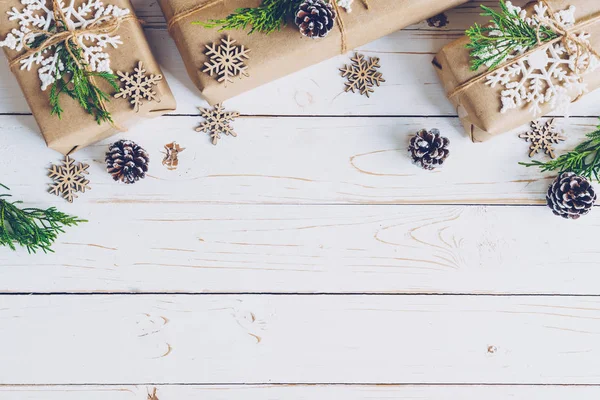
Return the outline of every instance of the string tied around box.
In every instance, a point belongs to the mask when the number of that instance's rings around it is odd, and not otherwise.
[[[223,2],[223,0],[207,0],[196,5],[186,10],[177,12],[168,20],[167,27],[169,33],[175,25],[181,21],[201,11],[219,4]],[[341,17],[340,8],[335,0],[331,0],[332,3],[336,11],[337,16],[335,20],[341,35],[341,55],[347,52],[347,32]],[[364,7],[368,10],[370,7],[370,0],[360,0]]]
[[[536,33],[537,45],[522,53],[514,57],[507,60],[495,68],[491,68],[459,85],[447,94],[450,99],[451,99],[491,76],[498,69],[513,65],[539,51],[541,51],[560,42],[562,42],[569,55],[574,55],[576,60],[574,73],[580,82],[583,80],[583,75],[589,70],[591,57],[594,56],[600,60],[600,54],[583,38],[578,37],[576,33],[587,26],[600,22],[600,13],[596,13],[585,18],[577,22],[571,27],[564,27],[559,20],[557,15],[546,0],[540,0],[539,3],[546,7],[548,11],[548,17],[544,18],[533,16],[537,23]],[[558,36],[550,41],[543,41],[541,37],[540,32],[543,26],[549,28]],[[581,63],[578,61],[587,57],[587,62]],[[579,94],[573,101],[578,100],[583,94]]]

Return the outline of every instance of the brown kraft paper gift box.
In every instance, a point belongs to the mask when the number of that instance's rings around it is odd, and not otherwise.
[[[254,7],[260,6],[261,0],[221,0],[172,24],[169,30],[181,54],[189,75],[204,97],[211,104],[216,104],[266,83],[343,53],[341,29],[336,25],[326,38],[312,39],[302,36],[295,24],[291,21],[280,31],[273,32],[267,36],[261,33],[255,33],[248,35],[246,31],[227,31],[223,32],[191,24],[195,21],[207,21],[213,19],[221,19],[234,12],[237,8]],[[345,34],[346,50],[350,50],[466,2],[469,0],[369,0],[369,10],[359,0],[355,0],[350,14],[341,9],[338,18],[342,18]],[[247,62],[249,75],[238,80],[226,87],[208,74],[201,71],[207,59],[205,46],[218,41],[228,34],[237,41],[236,45],[243,45],[250,50],[250,58]],[[199,5],[213,3],[209,0],[158,0],[168,22],[174,17]]]
[[[502,106],[500,93],[504,88],[498,84],[493,89],[482,80],[472,85],[450,98],[467,133],[473,142],[481,142],[516,128],[553,111],[549,103],[542,104],[542,113],[535,116],[528,110],[528,105],[501,113]],[[477,71],[471,71],[471,61],[469,51],[466,47],[470,40],[466,36],[445,46],[434,58],[433,63],[447,93],[451,93],[457,88],[488,70],[483,66]],[[577,22],[598,15],[600,11],[600,1],[578,0],[546,0],[554,11],[564,10],[572,5],[576,7],[575,17]],[[591,35],[589,40],[593,49],[600,52],[600,19],[594,23],[585,25],[581,30]],[[600,69],[582,76],[589,92],[600,87]],[[526,9],[531,10],[536,1],[527,4]],[[570,92],[572,100],[577,94]]]
[[[108,123],[100,124],[75,101],[65,94],[60,95],[61,105],[64,111],[61,119],[51,113],[49,102],[50,87],[42,92],[38,72],[38,67],[34,65],[30,70],[22,70],[18,64],[12,68],[46,142],[49,147],[64,154],[68,154],[119,132],[120,131]],[[120,36],[122,43],[116,48],[109,46],[106,51],[110,56],[110,66],[114,73],[120,71],[133,73],[135,67],[142,61],[147,74],[162,75],[159,65],[152,54],[140,24],[135,18],[123,20],[115,34]],[[175,99],[164,77],[154,89],[160,102],[144,100],[139,112],[135,111],[128,99],[111,97],[107,105],[117,126],[127,128],[143,118],[155,117],[176,109]],[[20,10],[25,7],[19,0],[1,0],[0,5],[0,39],[4,38],[14,28],[18,28],[18,21],[9,21],[7,11],[13,8]],[[105,5],[113,5],[130,11],[133,16],[134,12],[129,0],[102,0]],[[4,47],[9,63],[25,52],[12,50]],[[109,84],[101,80],[97,80],[99,87],[112,96],[114,91]],[[46,0],[47,5],[51,10],[52,0]],[[76,3],[80,3],[84,0],[77,0]]]

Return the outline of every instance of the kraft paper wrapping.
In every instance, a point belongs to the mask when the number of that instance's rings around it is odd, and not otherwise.
[[[249,90],[340,54],[342,50],[342,33],[336,25],[326,38],[318,39],[310,39],[302,36],[292,21],[280,31],[273,32],[267,36],[261,33],[255,33],[248,35],[246,31],[229,31],[223,32],[191,24],[195,21],[207,21],[211,19],[221,19],[232,13],[238,8],[260,6],[261,0],[225,0],[191,15],[173,25],[170,32],[180,52],[189,75],[204,97],[211,104],[216,104]],[[347,51],[464,3],[469,0],[369,0],[369,10],[358,0],[353,3],[352,12],[348,13],[341,9],[338,17],[343,19]],[[218,41],[228,34],[240,45],[250,49],[250,58],[247,62],[249,75],[225,86],[207,73],[201,72],[207,59],[205,45]],[[188,10],[207,0],[158,0],[168,22],[180,12]]]
[[[64,112],[61,119],[50,114],[51,108],[48,101],[50,88],[42,92],[36,65],[29,71],[20,69],[19,65],[12,69],[17,79],[48,146],[64,155],[120,132],[107,123],[98,124],[93,117],[85,112],[78,103],[66,95],[61,95],[60,100]],[[107,51],[110,55],[111,67],[113,71],[133,72],[139,61],[142,61],[148,74],[162,74],[160,67],[152,54],[139,22],[133,19],[123,21],[115,35],[120,36],[123,43],[117,48],[107,47]],[[175,100],[165,78],[154,88],[161,102],[144,101],[138,113],[135,112],[128,99],[113,98],[106,104],[116,124],[127,129],[141,119],[158,116],[174,110],[176,106]],[[18,0],[2,0],[0,4],[0,37],[4,38],[13,28],[18,28],[18,21],[9,21],[6,12],[14,7],[20,10],[24,7]],[[132,15],[134,12],[129,0],[104,0],[105,5],[110,4],[123,8],[130,8]],[[13,60],[23,53],[4,48],[9,61]],[[113,94],[114,90],[105,82],[98,80],[98,84],[106,93]],[[51,0],[46,1],[51,6]]]
[[[516,128],[553,111],[548,103],[543,105],[541,114],[534,116],[528,109],[528,104],[519,109],[512,109],[501,114],[501,92],[504,88],[499,85],[492,89],[484,80],[473,85],[450,99],[455,108],[467,134],[471,137],[473,142],[481,142]],[[466,47],[470,39],[464,37],[453,42],[444,47],[435,57],[433,63],[447,93],[452,92],[456,87],[487,71],[483,67],[476,71],[469,70],[471,65],[469,51]],[[600,2],[585,0],[545,0],[556,11],[567,9],[571,5],[576,7],[575,17],[577,21],[593,16],[600,12]],[[581,29],[591,35],[590,44],[596,51],[600,51],[600,20],[596,23],[586,26]],[[600,87],[600,69],[596,71],[582,75],[589,92]],[[530,2],[526,8],[531,9],[536,2]],[[577,93],[571,93],[571,98],[575,98]]]

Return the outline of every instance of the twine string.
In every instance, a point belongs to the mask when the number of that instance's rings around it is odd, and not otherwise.
[[[202,3],[198,4],[191,8],[180,12],[176,12],[168,21],[167,26],[169,33],[175,25],[184,19],[203,10],[214,6],[222,2],[224,0],[209,0]],[[347,50],[347,33],[341,16],[340,9],[336,0],[331,0],[337,14],[336,23],[341,34],[341,54],[345,53]],[[367,10],[370,9],[370,5],[369,0],[361,0],[361,2]]]
[[[600,60],[600,54],[587,42],[583,39],[578,38],[575,32],[580,30],[590,25],[600,21],[600,13],[593,14],[581,20],[573,26],[569,28],[563,28],[554,13],[553,8],[544,0],[539,1],[548,8],[549,17],[539,22],[536,32],[537,46],[534,47],[515,57],[509,59],[497,68],[491,69],[468,80],[451,91],[447,96],[451,99],[475,85],[486,79],[500,68],[515,64],[528,57],[535,52],[544,50],[557,43],[562,42],[569,55],[575,55],[576,59],[575,64],[575,73],[580,81],[584,80],[582,76],[589,68],[591,64],[591,57],[594,56]],[[540,33],[542,21],[554,32],[559,36],[549,41],[543,42]],[[582,69],[579,61],[586,55],[588,56],[587,62]],[[582,95],[581,93],[574,101],[578,100]]]
[[[67,18],[57,0],[53,0],[53,13],[56,27],[62,26],[63,30],[53,32],[45,30],[33,29],[26,34],[22,41],[26,52],[13,60],[9,64],[11,69],[17,67],[22,61],[35,54],[42,52],[51,47],[64,43],[64,47],[74,61],[78,68],[84,70],[89,73],[88,78],[94,86],[98,86],[97,82],[88,64],[80,62],[73,52],[73,47],[79,47],[79,37],[83,35],[108,34],[112,34],[119,30],[123,21],[136,19],[136,17],[129,14],[121,17],[113,16],[102,16],[93,21],[87,28],[81,29],[72,29],[67,22]],[[29,42],[38,35],[47,36],[38,47],[32,48]],[[108,111],[105,99],[99,98],[99,102],[100,108],[107,113]],[[112,121],[110,123],[112,127],[120,131],[126,130]]]

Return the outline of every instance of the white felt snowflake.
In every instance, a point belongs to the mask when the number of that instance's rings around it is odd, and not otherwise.
[[[586,54],[578,55],[575,42],[567,42],[566,47],[563,42],[559,42],[513,63],[488,76],[486,84],[492,86],[501,85],[505,89],[501,91],[502,113],[529,104],[529,111],[535,116],[540,115],[542,105],[548,103],[552,109],[559,109],[566,110],[571,101],[571,95],[580,96],[586,92],[587,88],[578,75],[576,71],[584,70],[590,72],[598,68],[599,60],[594,56]],[[541,3],[534,6],[534,14],[532,18],[525,16],[525,11],[507,2],[509,9],[516,13],[531,26],[545,25],[549,18],[547,7]],[[575,7],[571,6],[567,9],[556,12],[554,18],[557,24],[563,29],[571,28],[575,22]],[[588,42],[590,35],[586,33],[581,33],[575,36],[581,41]],[[528,49],[519,49],[512,57],[522,53]],[[498,31],[493,36],[502,36],[502,32]]]
[[[52,0],[20,0],[25,7],[19,11],[15,6],[7,13],[10,21],[18,21],[19,29],[14,28],[0,43],[0,47],[7,47],[14,50],[21,51],[26,48],[26,44],[31,45],[36,38],[43,35],[40,31],[52,33],[56,31],[56,26],[54,12],[52,8]],[[121,17],[130,13],[130,9],[124,9],[111,5],[104,5],[101,0],[88,0],[76,7],[75,0],[58,0],[57,2],[65,15],[67,28],[74,31],[87,28],[99,22],[100,18],[113,17]],[[110,68],[110,57],[104,50],[109,46],[115,48],[122,43],[119,36],[114,36],[107,34],[82,34],[76,36],[78,46],[81,50],[82,58],[92,71],[99,72],[112,72]],[[41,89],[45,90],[63,75],[64,68],[56,53],[65,46],[61,43],[47,48],[26,58],[21,61],[21,69],[31,70],[32,66],[36,65],[40,66],[38,73],[41,83]]]

